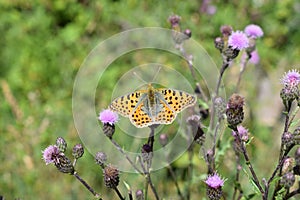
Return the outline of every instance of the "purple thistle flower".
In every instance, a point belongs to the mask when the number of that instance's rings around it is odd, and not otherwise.
[[[260,61],[260,57],[256,49],[255,51],[251,52],[251,57],[249,61],[249,62],[256,65],[257,63],[258,65]]]
[[[285,85],[286,86],[291,86],[289,87],[297,86],[300,82],[300,75],[298,70],[294,69],[292,70],[290,70],[286,73],[284,75],[281,80],[281,84]]]
[[[205,181],[206,184],[211,188],[217,189],[218,188],[222,187],[224,184],[225,180],[220,177],[217,173],[216,173],[213,174],[208,176],[206,180]]]
[[[105,109],[107,110],[103,110],[102,113],[101,111],[98,118],[103,124],[108,123],[111,125],[112,125],[118,121],[118,114],[114,112],[109,109]]]
[[[241,31],[234,31],[236,32],[232,32],[232,33],[229,37],[228,41],[228,45],[234,49],[241,50],[247,48],[249,45],[249,40],[245,33],[244,33]]]
[[[48,164],[56,162],[59,154],[64,154],[60,152],[58,147],[55,145],[51,145],[49,146],[43,151],[42,150],[43,155],[43,159],[45,162],[47,166]]]
[[[249,138],[248,134],[248,130],[241,125],[239,125],[237,126],[238,134],[239,134],[241,139],[243,140],[241,141],[247,141]],[[232,131],[232,135],[235,137],[237,136],[235,131]]]
[[[246,26],[245,30],[244,30],[247,36],[253,38],[258,38],[262,37],[264,33],[263,32],[260,26],[252,24],[247,26]]]

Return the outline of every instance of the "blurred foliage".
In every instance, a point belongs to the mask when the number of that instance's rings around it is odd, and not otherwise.
[[[201,11],[202,1],[193,0],[189,1],[171,0],[162,1],[114,0],[91,1],[87,0],[11,0],[1,0],[0,5],[0,43],[2,47],[0,51],[0,76],[2,93],[1,97],[1,114],[0,129],[1,133],[0,148],[0,194],[9,199],[92,199],[91,194],[70,176],[66,176],[58,172],[54,167],[46,166],[41,159],[41,151],[55,141],[56,137],[63,136],[72,144],[80,142],[73,124],[72,113],[72,87],[77,72],[88,53],[99,43],[112,35],[131,28],[152,26],[169,28],[167,17],[174,13],[182,16],[182,27],[191,29],[195,40],[199,41],[217,64],[221,65],[221,58],[213,43],[214,38],[220,35],[219,29],[221,25],[227,24],[232,25],[235,30],[241,30],[250,23],[259,24],[264,29],[264,36],[257,45],[261,59],[260,70],[264,77],[274,76],[276,95],[279,96],[278,81],[284,71],[299,65],[300,45],[300,3],[292,0],[282,1],[260,0],[244,1],[235,0],[231,1],[212,0],[211,4],[216,7],[216,11],[213,15]],[[265,125],[254,118],[250,112],[247,123],[250,130],[257,138],[252,145],[257,146],[252,149],[253,156],[259,150],[267,153],[273,151],[272,156],[277,156],[276,151],[279,147],[273,143],[277,141],[275,133],[278,124],[278,119],[272,124]],[[78,165],[80,173],[108,199],[116,196],[102,186],[102,175],[99,168],[94,163],[92,156],[87,153]],[[249,68],[249,73],[243,86],[245,95],[249,106],[257,106],[257,99],[249,92],[257,92],[253,86],[259,87],[260,82],[254,82],[255,70]],[[160,192],[168,199],[174,197],[176,193],[172,183],[165,170],[154,173],[165,183],[157,183]],[[270,166],[266,166],[262,156],[254,157],[254,165],[260,169],[259,176],[269,176]],[[232,174],[234,164],[230,159],[234,155],[225,155],[223,159],[228,162],[220,169]],[[196,175],[193,184],[194,195],[205,194],[203,189],[199,190],[203,184]],[[179,170],[187,158],[178,162],[178,176],[186,176],[184,170]],[[119,70],[109,72],[109,80],[116,80]],[[103,94],[113,87],[113,81],[108,85],[104,86]],[[197,164],[198,174],[205,173],[205,169]],[[143,62],[143,56],[137,56],[134,62],[139,63]],[[134,182],[136,178],[125,174],[121,179],[131,178]],[[252,188],[248,188],[245,192],[250,194]],[[142,183],[139,179],[141,185],[135,185],[134,188],[142,187]],[[120,67],[128,64],[120,62]],[[228,190],[232,181],[228,180]],[[247,91],[248,87],[253,89]]]

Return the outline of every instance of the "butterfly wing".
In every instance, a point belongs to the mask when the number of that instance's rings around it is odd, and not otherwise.
[[[158,92],[162,94],[163,95],[159,95],[163,98],[164,102],[169,106],[170,109],[175,111],[175,113],[179,113],[180,112],[186,108],[192,106],[196,103],[196,96],[183,91],[171,89],[162,88],[164,89],[157,89]]]
[[[131,113],[132,113],[136,106],[139,101],[139,99],[143,92],[141,91],[137,91],[117,98],[114,100],[113,100],[109,107],[112,110],[119,113],[121,115],[125,117],[129,117]]]
[[[136,126],[137,128],[141,128],[149,126],[153,124],[153,121],[149,115],[146,111],[147,109],[144,108],[145,104],[144,105],[145,101],[141,101],[133,111],[130,115],[129,118],[132,124]]]

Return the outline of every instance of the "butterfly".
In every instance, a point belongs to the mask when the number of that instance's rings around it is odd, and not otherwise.
[[[131,123],[138,128],[148,127],[148,126],[156,124],[171,124],[175,119],[178,113],[186,108],[191,106],[195,104],[196,100],[196,96],[183,91],[165,88],[156,89],[149,83],[147,90],[138,90],[134,92],[117,98],[113,100],[109,107],[112,110],[119,113],[121,115],[129,118]]]

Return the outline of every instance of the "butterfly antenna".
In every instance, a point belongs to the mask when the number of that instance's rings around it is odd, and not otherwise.
[[[133,72],[134,77],[135,76],[141,81],[145,84],[147,84],[147,82],[139,75],[135,72]]]
[[[152,80],[153,83],[154,81],[157,77],[161,69],[161,66],[157,66],[159,67]]]

